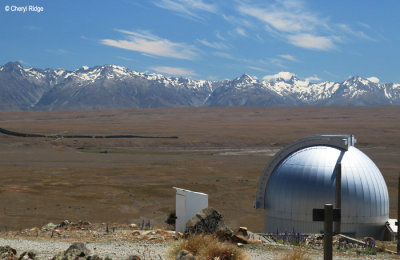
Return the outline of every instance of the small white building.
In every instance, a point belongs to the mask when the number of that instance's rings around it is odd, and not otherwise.
[[[176,224],[176,232],[183,232],[185,229],[186,223],[201,210],[208,207],[208,195],[204,193],[196,192],[184,189],[173,187],[176,191],[176,217],[177,215]]]

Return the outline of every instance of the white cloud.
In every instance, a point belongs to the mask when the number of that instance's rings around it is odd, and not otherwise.
[[[212,13],[215,13],[219,10],[215,4],[210,4],[206,3],[202,0],[157,0],[152,3],[161,8],[173,11],[182,16],[188,18],[200,20],[204,19],[196,12],[200,11]]]
[[[126,57],[120,56],[116,56],[117,58],[127,61],[136,61],[136,60]]]
[[[374,83],[379,83],[380,82],[379,78],[378,78],[374,76],[370,77],[369,77],[366,79]]]
[[[218,32],[216,32],[216,37],[221,40],[226,41],[228,40],[224,37]]]
[[[298,61],[294,56],[287,54],[283,54],[278,56],[280,57],[287,60],[296,62]]]
[[[213,56],[214,55],[218,57],[229,59],[234,60],[235,60],[237,59],[230,54],[223,52],[213,52]]]
[[[236,57],[228,53],[224,52],[213,52],[212,54],[215,56],[236,61],[239,62],[253,63],[253,61],[248,59]]]
[[[372,41],[377,41],[377,40],[369,36],[362,31],[355,30],[350,27],[349,25],[343,24],[339,24],[337,25],[339,29],[348,34],[351,36],[355,36],[362,39]]]
[[[265,24],[265,29],[271,36],[285,39],[291,44],[302,48],[318,50],[329,50],[335,47],[335,42],[340,39],[334,35],[326,35],[328,33],[335,34],[328,23],[328,19],[310,11],[305,7],[302,1],[294,0],[291,1],[277,1],[274,3],[262,6],[254,4],[240,4],[238,8],[239,13],[243,15],[252,17],[260,21]],[[290,60],[290,57],[281,57],[285,59]],[[320,35],[322,31],[325,36]]]
[[[171,58],[191,60],[196,56],[196,50],[193,46],[183,43],[172,42],[167,39],[160,38],[148,32],[144,31],[137,31],[117,30],[125,35],[125,40],[104,39],[100,41],[102,44],[115,47],[133,51],[136,51],[146,55],[165,57]]]
[[[282,68],[286,68],[287,67],[283,64],[283,60],[282,60],[278,58],[270,58],[269,57],[268,62],[273,64],[278,67]]]
[[[252,27],[253,25],[249,20],[241,18],[236,15],[228,15],[222,14],[222,18],[229,23],[234,25],[238,25],[248,27]]]
[[[307,77],[305,80],[309,82],[312,81],[320,81],[321,80],[318,76],[314,75],[313,76]]]
[[[242,28],[236,28],[236,30],[235,30],[237,34],[238,34],[242,36],[246,37],[247,35],[246,31]]]
[[[296,46],[308,49],[321,50],[329,50],[334,48],[335,46],[332,39],[328,37],[322,36],[318,36],[306,33],[302,34],[289,35],[288,37],[287,37],[290,43]]]
[[[185,68],[174,67],[164,66],[157,66],[155,67],[151,67],[151,69],[159,73],[163,73],[176,76],[193,76],[197,75],[193,70],[189,70]]]
[[[47,51],[47,52],[55,54],[62,55],[70,54],[71,52],[67,50],[63,49],[49,49],[45,51]]]
[[[297,76],[293,73],[289,72],[279,72],[279,73],[272,75],[267,75],[263,77],[263,80],[266,81],[274,80],[278,79],[282,79],[286,81],[290,80],[293,76]]]
[[[268,70],[266,70],[266,69],[254,66],[247,66],[247,68],[250,68],[248,69],[264,72],[268,72]]]
[[[270,7],[264,8],[242,5],[238,9],[240,13],[251,16],[257,19],[266,23],[270,26],[279,31],[288,32],[308,31],[312,30],[317,26],[324,22],[319,18],[316,15],[306,12],[297,6],[295,6],[295,10],[293,10],[293,7],[286,9],[272,5]]]
[[[222,43],[216,42],[210,42],[204,39],[200,40],[197,41],[199,42],[205,46],[216,49],[227,49],[228,47],[228,46]]]

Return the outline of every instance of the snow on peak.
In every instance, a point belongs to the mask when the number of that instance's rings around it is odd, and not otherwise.
[[[374,76],[370,77],[368,77],[367,80],[372,81],[370,82],[376,83],[376,84],[380,82],[379,78],[378,78]]]
[[[238,80],[248,83],[257,83],[258,79],[256,76],[251,76],[247,74],[243,74],[242,76],[236,79],[237,80]]]
[[[279,72],[279,73],[272,75],[267,75],[263,77],[264,82],[265,81],[268,81],[282,79],[285,81],[289,81],[291,78],[297,76],[293,73],[289,72]]]
[[[87,70],[89,70],[89,67],[85,65],[81,67],[83,68],[82,69],[86,71]]]

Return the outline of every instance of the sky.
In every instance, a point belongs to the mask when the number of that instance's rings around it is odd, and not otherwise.
[[[400,1],[394,0],[339,0],[331,1],[309,0],[258,1],[254,0],[229,1],[189,0],[116,0],[111,1],[91,0],[55,0],[51,1],[29,0],[0,0],[0,64],[3,65],[10,61],[19,61],[24,67],[77,69],[83,66],[93,67],[98,65],[113,64],[124,66],[136,71],[206,80],[233,79],[245,73],[261,79],[269,79],[280,72],[289,72],[313,82],[328,81],[343,81],[352,76],[375,77],[382,82],[400,82]]]

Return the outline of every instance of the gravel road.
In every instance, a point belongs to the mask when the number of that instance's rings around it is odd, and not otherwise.
[[[142,260],[160,260],[167,259],[169,246],[170,247],[172,242],[157,243],[135,242],[136,243],[112,241],[110,242],[91,242],[86,244],[92,255],[96,254],[103,258],[108,256],[114,260],[119,259],[125,259],[130,255],[136,255],[140,256]],[[33,250],[37,252],[37,256],[40,259],[50,259],[59,252],[65,251],[73,243],[69,242],[51,241],[40,240],[18,239],[10,239],[0,238],[0,246],[8,245],[17,250],[18,255],[22,254],[24,251]],[[261,246],[254,248],[245,248],[246,253],[250,259],[259,260],[279,259],[292,252],[293,248],[289,246],[280,246],[272,248],[268,246]],[[361,259],[396,259],[396,256],[384,255],[376,256],[362,256]],[[323,259],[322,250],[312,250],[308,256],[312,259]],[[334,256],[334,259],[360,259],[360,256]]]

